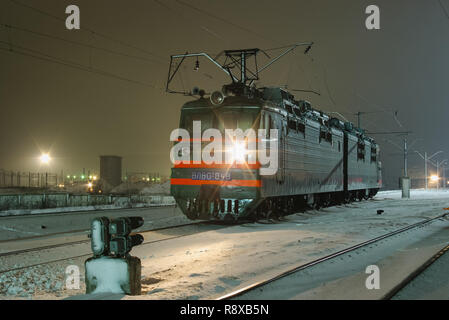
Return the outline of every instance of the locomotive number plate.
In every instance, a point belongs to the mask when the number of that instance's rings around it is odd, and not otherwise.
[[[231,180],[231,176],[230,172],[222,173],[224,172],[206,171],[195,171],[193,172],[192,173],[192,180],[204,180],[221,181],[225,180],[227,181]]]

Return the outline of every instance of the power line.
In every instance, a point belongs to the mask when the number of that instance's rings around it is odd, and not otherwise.
[[[188,21],[190,25],[192,22],[192,20],[188,18],[183,14],[176,10],[168,6],[161,1],[157,0],[152,0],[155,2],[159,5],[178,16],[187,21]],[[198,28],[207,33],[221,40],[223,40],[223,38],[214,32],[203,26],[197,24]]]
[[[213,18],[227,24],[251,34],[255,35],[260,38],[273,42],[278,42],[263,35],[244,27],[220,17],[213,14],[183,1],[179,0],[174,0],[180,4],[200,13]]]
[[[0,26],[36,35],[68,43],[84,47],[91,48],[122,56],[141,60],[149,62],[154,63],[160,64],[160,62],[150,59],[138,56],[131,55],[124,53],[105,48],[80,42],[75,41],[44,33],[27,29],[25,28],[15,26],[7,24],[1,24],[0,22]]]
[[[165,59],[147,50],[128,43],[118,39],[115,39],[106,34],[100,33],[90,28],[86,27],[83,28],[79,30],[82,30],[87,31],[92,33],[99,37],[101,37],[110,41],[118,43],[122,45],[142,52],[155,57],[159,59],[165,60]],[[29,9],[37,12],[48,17],[64,22],[65,22],[65,19],[42,10],[29,5],[28,5],[16,0],[8,0],[15,4]]]
[[[155,86],[151,84],[145,83],[140,81],[127,78],[108,72],[98,69],[91,68],[84,65],[62,59],[41,52],[36,50],[8,43],[9,42],[1,41],[0,42],[11,47],[9,48],[0,48],[0,50],[24,56],[32,57],[32,58],[61,65],[68,67],[73,68],[92,73],[101,75],[136,84],[157,89],[162,89]],[[21,49],[22,50],[17,50],[13,48]]]

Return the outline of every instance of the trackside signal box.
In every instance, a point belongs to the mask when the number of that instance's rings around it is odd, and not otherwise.
[[[143,242],[143,236],[139,234],[131,234],[132,230],[142,226],[144,221],[142,217],[122,217],[115,219],[110,219],[106,217],[101,217],[93,220],[91,224],[91,247],[93,252],[93,256],[85,261],[85,271],[86,293],[121,293],[131,295],[141,295],[141,262],[139,258],[131,256],[130,252],[133,247]]]

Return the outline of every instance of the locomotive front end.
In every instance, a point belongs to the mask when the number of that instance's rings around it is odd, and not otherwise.
[[[231,97],[219,106],[214,106],[208,99],[201,99],[187,103],[182,107],[179,134],[174,136],[173,156],[179,158],[174,163],[171,175],[171,193],[178,205],[186,216],[191,219],[216,220],[235,220],[247,217],[257,206],[260,195],[261,182],[255,144],[258,136],[247,134],[251,132],[257,132],[260,116],[261,107],[254,103],[248,103],[247,99],[240,99],[236,97]],[[242,137],[230,136],[234,133],[242,133]]]

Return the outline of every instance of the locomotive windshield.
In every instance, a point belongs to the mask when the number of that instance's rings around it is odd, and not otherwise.
[[[201,121],[201,131],[211,128],[216,128],[222,132],[226,129],[241,129],[244,131],[250,128],[257,130],[258,126],[258,116],[261,110],[257,108],[233,107],[231,108],[223,107],[217,110],[205,108],[186,109],[182,111],[181,127],[192,133],[193,127],[193,121]]]
[[[225,109],[221,111],[218,115],[218,129],[222,132],[224,132],[224,129],[241,129],[244,131],[251,128],[257,129],[258,121],[257,122],[258,114],[258,110],[252,109],[242,108],[237,109]]]
[[[206,129],[213,128],[216,122],[214,113],[210,110],[206,110],[203,108],[199,109],[192,109],[184,110],[182,113],[181,127],[187,130],[191,135],[193,131],[193,121],[201,121],[201,130],[203,133]]]

